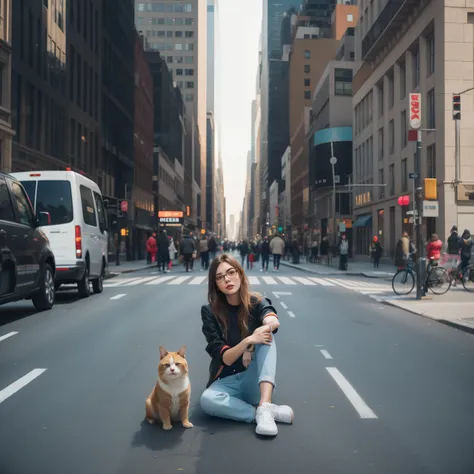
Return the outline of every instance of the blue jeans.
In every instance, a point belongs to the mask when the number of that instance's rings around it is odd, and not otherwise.
[[[259,404],[260,398],[260,382],[269,382],[275,385],[275,379],[277,355],[275,340],[269,345],[255,345],[254,358],[246,371],[216,380],[212,385],[203,392],[200,400],[201,408],[207,415],[250,423],[254,422],[256,411],[255,406]]]

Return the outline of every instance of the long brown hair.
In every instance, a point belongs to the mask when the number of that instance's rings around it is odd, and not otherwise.
[[[227,297],[218,289],[216,279],[217,269],[221,263],[227,263],[237,270],[240,280],[240,287],[239,294],[241,302],[238,313],[238,321],[241,337],[243,338],[247,337],[249,333],[248,329],[251,309],[261,299],[260,295],[249,292],[249,283],[246,275],[242,267],[236,259],[231,256],[226,254],[222,254],[214,259],[211,264],[209,269],[208,300],[214,315],[223,328],[225,336],[227,335],[228,325]]]

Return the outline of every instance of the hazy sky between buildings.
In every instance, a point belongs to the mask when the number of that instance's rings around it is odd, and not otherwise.
[[[227,198],[227,223],[231,214],[235,214],[237,220],[241,209],[245,186],[247,153],[250,149],[251,127],[251,102],[255,98],[256,88],[256,78],[258,63],[258,54],[261,25],[262,0],[219,0],[220,18],[219,32],[220,38],[219,52],[221,64],[216,79],[216,102],[221,130],[221,144],[224,174],[225,197]]]

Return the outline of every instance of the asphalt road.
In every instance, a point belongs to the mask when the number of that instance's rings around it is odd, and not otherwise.
[[[471,335],[380,304],[346,282],[356,280],[343,277],[310,281],[303,273],[283,268],[279,274],[269,273],[267,282],[254,270],[254,290],[267,293],[277,307],[282,326],[278,334],[278,375],[275,402],[291,404],[296,414],[293,426],[281,425],[276,439],[258,439],[254,433],[255,426],[211,419],[202,414],[197,402],[207,380],[209,362],[200,326],[200,307],[206,300],[205,274],[197,271],[189,275],[175,268],[169,279],[158,284],[152,270],[110,279],[104,293],[79,302],[74,292],[59,292],[57,305],[50,312],[35,314],[29,302],[0,307],[0,474],[137,474],[182,472],[192,474],[314,473],[331,474],[472,474],[474,470],[474,370],[474,339]],[[144,423],[144,401],[155,381],[159,344],[173,351],[187,344],[193,396],[190,418],[195,428],[187,431],[176,425],[170,433]],[[360,279],[359,290],[367,280]]]

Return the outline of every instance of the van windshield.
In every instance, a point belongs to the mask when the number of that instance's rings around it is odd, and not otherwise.
[[[69,181],[62,181],[54,180],[48,181],[37,181],[37,191],[35,200],[35,187],[32,181],[28,181],[22,182],[28,194],[37,214],[40,212],[48,212],[51,217],[51,225],[56,225],[70,223],[73,219],[73,210],[71,188]]]

